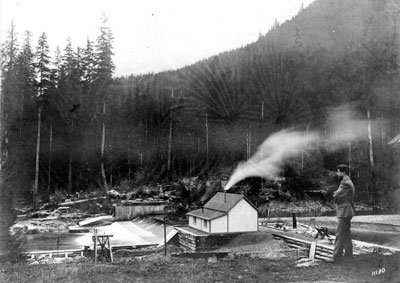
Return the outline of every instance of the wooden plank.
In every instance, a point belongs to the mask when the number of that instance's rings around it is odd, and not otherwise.
[[[333,256],[333,253],[322,252],[320,251],[316,251],[315,255],[317,255],[331,257]]]
[[[96,264],[97,260],[97,235],[93,236],[95,237],[94,240],[94,261]]]
[[[301,249],[305,249],[304,246],[301,246],[293,244],[290,244],[287,246],[296,248]]]
[[[62,203],[62,205],[74,205],[74,204],[86,202],[96,200],[102,199],[106,199],[108,197],[104,196],[102,197],[98,197],[86,199],[73,201],[70,201]]]
[[[380,248],[395,251],[398,249],[385,246],[366,243],[361,241],[353,240],[353,254],[357,256],[363,254],[371,253],[373,248]],[[289,247],[298,248],[310,247],[312,242],[313,241],[308,241],[284,235],[278,234],[273,234],[274,238],[280,240],[284,240]],[[315,248],[315,253],[314,257],[320,259],[327,260],[331,260],[333,255],[334,245],[329,245],[317,242]]]
[[[392,247],[381,245],[370,243],[365,242],[356,240],[352,240],[353,244],[358,245],[363,247],[374,248],[379,248],[388,250],[398,252],[400,252],[400,249]]]
[[[321,259],[327,261],[333,260],[331,259],[333,258],[324,256],[318,255],[316,255],[315,258],[317,259]]]
[[[317,243],[315,242],[311,242],[309,253],[309,258],[314,259],[316,250]]]

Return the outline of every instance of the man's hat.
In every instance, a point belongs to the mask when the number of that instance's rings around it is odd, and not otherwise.
[[[349,174],[350,169],[348,165],[342,164],[341,164],[337,166],[337,170],[341,171],[339,172],[345,172],[343,173]]]

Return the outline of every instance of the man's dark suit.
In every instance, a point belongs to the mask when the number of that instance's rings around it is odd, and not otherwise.
[[[348,259],[352,259],[353,255],[352,246],[351,233],[350,229],[351,225],[351,220],[354,215],[354,206],[353,201],[355,190],[354,186],[348,175],[344,175],[339,186],[338,190],[334,192],[333,196],[335,201],[336,207],[336,214],[338,218],[338,224],[336,232],[335,246],[333,256],[334,261],[340,261],[344,258]],[[345,251],[343,256],[343,250]]]

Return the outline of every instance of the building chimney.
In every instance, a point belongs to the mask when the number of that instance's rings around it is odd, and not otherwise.
[[[224,191],[224,203],[226,203],[226,191]]]
[[[202,207],[202,212],[204,215],[204,207]]]

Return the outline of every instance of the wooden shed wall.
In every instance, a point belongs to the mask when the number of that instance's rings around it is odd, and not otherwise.
[[[149,204],[151,205],[145,205],[123,206],[116,206],[115,211],[115,220],[131,220],[139,216],[154,214],[163,214],[164,210],[165,204],[161,204],[153,205]]]

